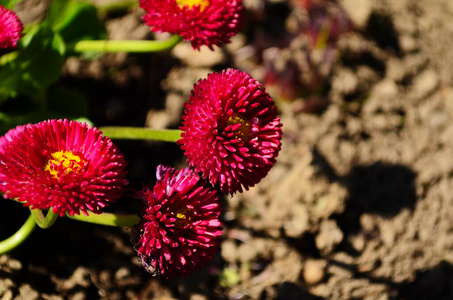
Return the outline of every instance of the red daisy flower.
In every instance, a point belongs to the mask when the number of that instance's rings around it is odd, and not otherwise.
[[[8,144],[13,141],[15,137],[18,133],[22,132],[26,125],[20,125],[15,128],[8,131],[4,136],[0,136],[0,153],[3,154],[5,153],[5,150]]]
[[[127,164],[117,147],[106,137],[102,137],[102,132],[95,128],[79,122],[64,120],[49,120],[36,124],[29,124],[16,127],[0,138],[0,191],[4,193],[4,197],[14,199],[33,209],[53,209],[53,212],[63,215],[67,213],[71,215],[83,213],[87,214],[88,210],[99,214],[103,207],[120,197],[127,182],[125,168]]]
[[[220,73],[209,74],[207,79],[200,80],[195,85],[188,102],[185,107],[181,129],[183,132],[178,143],[185,152],[189,165],[193,166],[197,172],[201,172],[204,178],[208,178],[212,185],[219,185],[222,192],[231,194],[253,186],[265,176],[273,165],[281,147],[281,125],[274,102],[261,84],[244,72],[232,69],[227,69]]]
[[[21,36],[21,32],[23,31],[23,26],[21,22],[15,13],[5,8],[0,5],[0,49],[3,48],[7,49],[14,48],[17,44]]]
[[[206,45],[213,51],[213,45],[221,46],[224,43],[229,43],[231,37],[235,35],[240,29],[242,25],[242,0],[140,0],[139,4],[147,13],[143,18],[146,24],[155,32],[167,32],[180,35],[185,41],[190,41],[194,49],[199,49],[201,45]]]
[[[157,180],[153,190],[146,186],[143,191],[138,191],[137,196],[144,200],[144,214],[140,223],[133,227],[132,237],[137,253],[146,269],[150,272],[160,274],[169,279],[177,275],[184,276],[197,270],[210,260],[216,251],[222,234],[222,225],[219,217],[221,210],[218,194],[212,187],[189,168],[179,170],[159,165],[157,171]]]

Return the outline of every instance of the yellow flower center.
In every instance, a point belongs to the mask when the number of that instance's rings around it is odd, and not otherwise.
[[[60,179],[60,176],[65,175],[72,173],[76,174],[82,170],[85,166],[85,160],[79,156],[70,151],[59,151],[51,154],[51,158],[47,162],[44,168],[44,170],[49,172],[55,179]]]
[[[193,218],[192,214],[191,209],[184,205],[185,206],[176,208],[176,213],[175,215],[176,219],[174,225],[175,223],[175,230],[178,231],[183,230],[186,226],[188,224],[192,222],[192,218]]]
[[[176,0],[177,5],[181,8],[185,7],[186,5],[189,9],[195,7],[193,6],[198,6],[200,7],[200,11],[202,11],[210,4],[209,0]]]
[[[181,213],[178,212],[176,216],[176,218],[181,219],[182,219],[186,218],[185,214]]]
[[[240,125],[235,131],[235,136],[236,138],[240,138],[245,141],[249,141],[249,136],[252,126],[245,120],[242,117],[238,116],[233,116],[235,117],[230,117],[227,121],[227,125],[231,125],[233,126],[237,124],[241,124]]]

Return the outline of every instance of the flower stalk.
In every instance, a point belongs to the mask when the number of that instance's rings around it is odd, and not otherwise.
[[[179,43],[183,39],[178,35],[174,35],[169,38],[165,40],[86,40],[77,42],[74,46],[73,50],[76,52],[87,52],[91,51],[96,52],[156,52],[168,50],[172,48]]]
[[[109,226],[120,227],[131,227],[140,222],[140,218],[136,215],[130,214],[118,214],[108,213],[96,214],[89,212],[88,216],[84,215],[67,215],[68,218],[79,221],[96,224]]]
[[[28,237],[33,231],[36,226],[36,223],[34,218],[31,214],[26,221],[21,227],[18,231],[8,238],[2,241],[0,241],[0,254],[2,254],[10,251],[19,245],[27,239]]]
[[[169,130],[155,130],[146,128],[134,127],[102,127],[98,128],[103,132],[104,135],[112,139],[128,139],[149,140],[170,142],[174,142],[178,141],[181,137],[181,131],[168,129]]]
[[[31,215],[35,221],[35,222],[39,227],[43,229],[47,229],[51,227],[54,224],[58,217],[58,214],[56,214],[52,211],[52,209],[53,208],[49,209],[45,217],[42,211],[38,209],[30,209]]]
[[[126,0],[122,2],[103,3],[99,3],[96,7],[98,12],[101,13],[110,13],[120,11],[122,11],[138,6],[138,4],[136,0]]]

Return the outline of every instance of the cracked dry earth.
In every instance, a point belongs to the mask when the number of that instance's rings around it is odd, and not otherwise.
[[[276,99],[284,126],[283,146],[276,165],[262,182],[245,193],[225,198],[225,232],[219,253],[207,267],[191,276],[169,282],[149,275],[140,265],[129,242],[128,231],[76,223],[63,219],[48,231],[38,231],[19,249],[0,257],[0,298],[5,299],[274,299],[453,299],[453,51],[452,2],[447,0],[401,0],[395,1],[343,0],[339,2],[350,16],[356,30],[342,36],[338,42],[340,57],[334,65],[330,79],[329,104],[321,114],[303,113],[304,99],[287,102]],[[160,80],[148,76],[162,88],[162,105],[148,109],[146,124],[153,128],[177,126],[183,102],[197,79],[212,71],[229,66],[245,69],[262,81],[262,69],[240,61],[248,44],[241,34],[223,51],[193,53],[185,44],[178,45],[171,53],[174,65]],[[158,163],[144,158],[147,152],[157,156],[167,153],[180,154],[176,146],[156,144],[119,144],[124,152],[134,154],[131,165],[138,166],[144,161],[152,166]],[[150,72],[122,54],[108,58],[123,69],[126,75],[138,78]],[[103,70],[102,61],[86,63],[73,60],[64,68],[68,78],[83,69],[90,80],[94,77],[89,68]],[[121,28],[114,22],[123,22],[140,39],[150,33],[139,30],[138,11],[109,22],[109,28]],[[25,218],[15,204],[3,204],[2,218],[8,219],[11,209],[17,215],[14,219]],[[118,76],[116,84],[128,86],[129,76]],[[263,1],[244,1],[251,12]],[[286,1],[270,1],[270,7],[288,6]],[[150,175],[142,168],[137,177]],[[370,30],[381,23],[380,31]],[[181,157],[172,162],[181,165]],[[3,225],[1,233],[10,230]]]

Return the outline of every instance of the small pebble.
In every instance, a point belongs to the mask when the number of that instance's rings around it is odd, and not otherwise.
[[[305,282],[310,285],[315,285],[319,283],[324,279],[325,275],[326,262],[322,260],[314,260],[310,259],[305,262],[303,273],[303,277]]]

